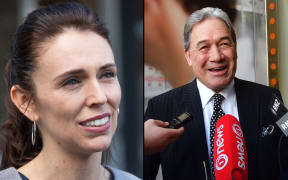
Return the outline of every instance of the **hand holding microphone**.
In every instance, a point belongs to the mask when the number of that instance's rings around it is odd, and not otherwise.
[[[149,119],[144,124],[144,154],[150,154],[158,152],[160,152],[164,149],[165,149],[167,145],[177,140],[184,131],[184,130],[183,126],[178,129],[174,129],[166,128],[170,125],[169,124],[168,122],[164,122],[159,120]]]
[[[214,168],[216,180],[248,180],[248,164],[246,147],[243,134],[239,121],[233,116],[227,114],[222,117],[217,121],[215,130],[214,139]]]

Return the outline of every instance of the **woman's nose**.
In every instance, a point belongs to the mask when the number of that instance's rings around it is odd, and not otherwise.
[[[87,92],[86,101],[87,106],[100,105],[102,105],[106,103],[107,101],[107,97],[105,92],[103,88],[99,82],[95,81],[89,85],[88,88]]]

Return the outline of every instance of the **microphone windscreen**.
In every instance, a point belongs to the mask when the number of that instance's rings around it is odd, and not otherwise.
[[[248,180],[248,164],[246,147],[243,134],[240,123],[234,116],[228,114],[223,116],[217,121],[215,129],[214,140],[214,168],[216,180]]]

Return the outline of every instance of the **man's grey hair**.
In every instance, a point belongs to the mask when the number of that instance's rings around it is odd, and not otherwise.
[[[184,45],[185,51],[188,51],[190,47],[190,35],[194,26],[200,23],[206,19],[212,17],[217,18],[223,21],[226,25],[231,35],[232,39],[236,46],[236,35],[231,22],[227,14],[222,10],[218,8],[207,7],[196,11],[191,14],[186,22],[184,29]]]

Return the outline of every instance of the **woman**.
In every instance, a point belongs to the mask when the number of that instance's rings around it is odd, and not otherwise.
[[[38,9],[28,15],[25,21],[17,30],[12,46],[12,56],[7,66],[6,77],[10,98],[8,98],[8,117],[3,126],[2,130],[6,139],[6,145],[1,166],[2,169],[13,167],[0,172],[0,179],[62,179],[102,180],[107,179],[139,179],[133,175],[111,167],[101,165],[102,152],[108,149],[117,124],[118,109],[121,97],[121,91],[117,77],[117,71],[107,31],[103,25],[90,9],[77,3],[65,3]]]

